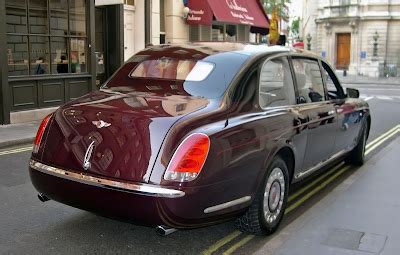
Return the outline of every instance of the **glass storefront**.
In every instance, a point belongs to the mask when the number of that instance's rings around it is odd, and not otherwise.
[[[190,25],[189,40],[193,42],[196,41],[218,41],[239,42],[248,42],[249,38],[250,26],[244,25],[228,24],[214,21],[211,26],[199,25]]]
[[[6,24],[8,76],[41,75],[73,73],[83,73],[87,72],[87,39],[86,26],[87,22],[86,3],[87,0],[5,0],[6,14]]]

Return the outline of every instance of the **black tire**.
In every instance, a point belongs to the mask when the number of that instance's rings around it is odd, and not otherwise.
[[[252,203],[247,212],[237,219],[235,223],[237,229],[243,232],[258,235],[266,235],[271,234],[276,231],[283,217],[286,207],[289,188],[289,175],[286,163],[278,156],[276,156],[269,167],[266,175],[264,178],[263,183],[259,189]],[[264,197],[264,193],[269,195],[267,197],[269,198],[274,186],[279,185],[279,193],[275,190],[274,194],[280,193],[279,201],[275,210],[271,210],[272,207],[270,205],[271,201],[268,198],[267,209],[264,209],[265,200]],[[280,177],[274,181],[266,193],[267,186],[274,177],[278,175],[276,169],[280,169],[283,177],[284,181]],[[266,214],[270,215],[270,211],[274,211],[274,217],[269,217],[267,222]],[[276,196],[274,195],[273,201],[276,201]],[[282,190],[282,185],[284,182],[284,187]],[[271,176],[273,172],[274,176]],[[282,199],[282,193],[284,194]]]
[[[360,166],[364,164],[365,158],[365,149],[368,133],[368,125],[369,124],[365,123],[362,128],[362,130],[357,144],[354,148],[347,156],[344,162],[354,165]]]

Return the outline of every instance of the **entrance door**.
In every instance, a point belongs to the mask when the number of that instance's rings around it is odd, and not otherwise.
[[[337,59],[336,68],[339,69],[348,69],[350,62],[350,55],[351,37],[350,33],[346,33],[342,34],[337,34]]]
[[[124,59],[125,61],[131,57],[135,52],[134,43],[134,11],[127,8],[125,8],[124,11]]]

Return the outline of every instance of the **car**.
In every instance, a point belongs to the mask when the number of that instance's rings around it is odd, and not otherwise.
[[[371,118],[368,104],[359,98],[358,90],[349,88],[344,90],[330,65],[325,59],[307,52],[284,47],[235,43],[200,42],[179,45],[169,44],[149,47],[138,53],[124,63],[100,89],[76,99],[62,106],[43,120],[38,131],[29,165],[30,177],[41,201],[52,200],[98,214],[149,226],[155,226],[159,234],[166,235],[176,230],[201,227],[236,218],[236,226],[244,232],[260,235],[274,233],[283,217],[291,185],[312,176],[327,165],[342,159],[350,163],[361,165],[364,161],[365,147],[371,124]]]

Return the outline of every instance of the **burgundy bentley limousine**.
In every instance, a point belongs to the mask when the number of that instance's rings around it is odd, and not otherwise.
[[[148,48],[135,55],[122,66],[100,89],[68,103],[44,119],[38,131],[29,165],[30,177],[42,201],[51,200],[100,214],[128,220],[133,222],[157,227],[159,232],[166,234],[174,230],[200,227],[235,218],[239,230],[255,234],[269,234],[276,230],[283,217],[291,184],[301,180],[337,160],[343,160],[355,164],[362,164],[371,121],[368,104],[360,99],[356,89],[343,89],[331,66],[318,56],[286,48],[232,43],[194,43],[185,45],[161,45]]]

